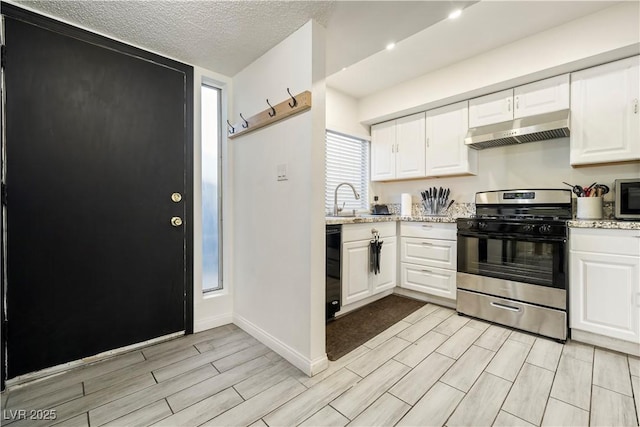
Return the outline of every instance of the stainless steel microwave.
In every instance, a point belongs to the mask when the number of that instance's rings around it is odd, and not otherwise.
[[[640,178],[636,178],[632,179],[619,179],[615,180],[615,217],[618,219],[633,220],[640,220]]]

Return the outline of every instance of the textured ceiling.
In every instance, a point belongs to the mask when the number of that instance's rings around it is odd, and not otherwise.
[[[466,0],[424,1],[408,1],[280,0],[115,0],[8,0],[14,3],[131,44],[226,75],[232,76],[312,19],[327,28],[327,75],[332,74],[381,50],[390,42],[398,42],[443,19],[455,8],[463,8],[475,2]]]
[[[311,18],[323,25],[327,25],[334,6],[334,1],[159,1],[87,1],[49,0],[37,1],[27,0],[16,3],[88,29],[155,52],[226,75],[232,76],[305,24]]]
[[[328,85],[354,97],[359,98],[415,77],[615,4],[617,1],[473,1],[461,0],[425,1],[259,0],[7,0],[33,10],[154,52],[228,76],[234,75],[306,23],[311,18],[327,28],[326,55]],[[453,21],[445,19],[454,8],[466,9],[461,17]],[[383,48],[390,42],[397,42],[397,48],[389,52]]]

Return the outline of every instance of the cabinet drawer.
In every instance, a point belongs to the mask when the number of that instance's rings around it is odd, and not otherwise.
[[[346,242],[370,239],[373,237],[372,230],[377,230],[381,238],[396,236],[396,222],[386,222],[382,223],[373,223],[351,224],[342,225],[342,241]]]
[[[401,261],[403,262],[446,269],[456,270],[457,253],[456,249],[457,245],[456,241],[432,239],[426,239],[407,237],[401,237]]]
[[[400,287],[436,296],[455,300],[456,296],[456,271],[432,267],[427,267],[406,263],[401,263],[401,282]]]
[[[587,252],[591,252],[616,255],[640,256],[640,230],[614,230],[592,229],[572,229],[570,231],[570,245],[571,251]]]
[[[419,222],[402,222],[400,225],[401,236],[410,237],[433,239],[456,240],[456,223],[441,223]]]
[[[567,339],[567,320],[565,311],[546,308],[525,303],[462,290],[457,290],[457,311],[464,314],[535,333],[562,340]]]

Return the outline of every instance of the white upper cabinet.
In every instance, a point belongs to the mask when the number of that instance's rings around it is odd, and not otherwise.
[[[419,113],[391,121],[373,125],[371,129],[372,138],[371,145],[371,181],[380,181],[421,177],[425,176],[425,113]]]
[[[427,111],[426,116],[426,176],[445,176],[450,175],[477,174],[478,162],[478,155],[477,150],[472,149],[465,145],[464,140],[468,130],[468,102],[466,101]]]
[[[371,128],[371,181],[381,181],[395,179],[395,160],[396,130],[395,121],[391,121],[374,125]]]
[[[630,58],[579,71],[571,75],[571,116],[570,159],[571,165],[577,165],[640,160],[640,110],[639,101],[640,95],[639,82],[640,56]]]
[[[475,127],[493,124],[520,118],[567,109],[569,108],[569,97],[570,93],[569,82],[569,74],[565,74],[536,82],[469,100],[469,127]]]
[[[476,98],[469,100],[469,127],[476,127],[508,121],[513,119],[513,89],[503,91]]]
[[[514,119],[540,114],[567,109],[570,107],[569,97],[570,93],[570,78],[569,74],[562,75],[514,88]]]
[[[417,177],[421,177],[425,175],[425,112],[402,118],[396,120],[396,139],[397,143],[396,150],[396,178],[401,179]]]

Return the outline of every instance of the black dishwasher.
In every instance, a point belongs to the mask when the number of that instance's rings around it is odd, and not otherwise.
[[[335,317],[335,313],[339,311],[341,307],[341,225],[326,225],[326,316],[326,320],[329,321]]]

